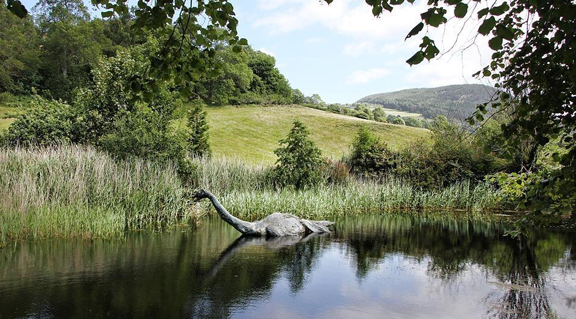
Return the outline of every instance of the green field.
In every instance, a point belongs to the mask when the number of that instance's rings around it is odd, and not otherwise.
[[[298,119],[305,123],[311,133],[311,138],[328,158],[339,159],[349,153],[351,145],[360,126],[366,125],[393,149],[399,149],[418,139],[427,137],[429,131],[423,129],[375,122],[294,105],[295,106],[282,106],[210,107],[206,108],[210,127],[210,143],[213,153],[217,157],[235,158],[252,164],[273,164],[277,158],[273,152],[279,145],[279,140],[285,138],[292,126],[293,120]],[[10,116],[22,111],[22,109],[0,106],[0,130],[6,129],[15,119],[2,117]]]
[[[367,104],[372,110],[376,107],[381,107],[387,115],[399,116],[404,117],[413,117],[424,118],[421,114],[417,113],[413,113],[400,110],[382,107],[382,106],[377,104]]]
[[[286,137],[294,120],[298,119],[306,124],[311,133],[311,138],[328,158],[338,159],[347,154],[358,130],[363,125],[367,125],[374,133],[382,138],[391,148],[399,149],[418,139],[427,137],[429,131],[424,129],[375,122],[299,106],[271,106],[229,107],[211,107],[207,108],[210,131],[210,143],[214,155],[218,157],[238,158],[244,161],[254,163],[271,164],[275,162],[276,157],[273,150],[279,147],[278,141]]]
[[[0,105],[0,131],[6,129],[9,125],[15,121],[15,118],[11,117],[12,115],[16,113],[17,108],[13,108]]]

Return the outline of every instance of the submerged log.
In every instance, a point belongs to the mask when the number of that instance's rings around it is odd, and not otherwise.
[[[194,200],[197,201],[206,198],[210,199],[217,213],[222,219],[244,235],[276,237],[283,236],[300,236],[312,233],[330,233],[328,226],[335,224],[330,221],[313,221],[302,219],[290,214],[278,213],[274,213],[261,220],[253,222],[244,221],[232,215],[222,206],[214,195],[208,191],[201,189],[194,194]]]

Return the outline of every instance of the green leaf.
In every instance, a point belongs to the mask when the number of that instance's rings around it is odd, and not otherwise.
[[[424,58],[424,53],[421,51],[419,51],[416,53],[410,58],[406,61],[409,65],[416,65],[422,62]]]
[[[248,45],[248,43],[247,39],[243,38],[241,38],[238,42],[239,45]]]
[[[478,11],[478,18],[480,19],[487,15],[489,12],[489,8],[485,8]]]
[[[490,48],[495,51],[502,49],[502,44],[503,40],[502,37],[498,36],[494,37],[495,38],[490,39],[488,43]]]
[[[104,11],[106,12],[102,12],[101,14],[103,18],[108,18],[113,16],[114,15],[114,11]]]
[[[236,45],[232,47],[233,52],[236,53],[240,53],[242,51],[242,47],[237,45]]]
[[[509,5],[505,2],[499,6],[494,7],[490,9],[490,14],[495,15],[493,16],[498,16],[503,14],[510,9]]]
[[[505,39],[510,41],[513,39],[514,35],[513,31],[509,28],[505,26],[502,24],[498,24],[496,27],[495,34]]]
[[[17,17],[22,18],[26,17],[28,13],[27,9],[23,6],[21,2],[17,0],[8,0],[7,2],[7,6],[8,10],[17,16]]]
[[[425,23],[421,22],[415,26],[408,34],[405,39],[406,40],[411,37],[416,35],[421,31],[423,30],[424,24]]]
[[[455,9],[454,13],[456,17],[461,18],[465,17],[467,13],[468,9],[468,5],[464,3],[458,3],[455,8]]]
[[[434,13],[432,13],[426,22],[430,25],[434,27],[438,27],[441,24],[447,22],[447,20],[444,16],[444,12],[438,11],[440,12]]]
[[[488,35],[495,26],[496,24],[496,20],[494,17],[490,17],[489,19],[484,20],[480,27],[479,26],[478,32],[483,35]]]

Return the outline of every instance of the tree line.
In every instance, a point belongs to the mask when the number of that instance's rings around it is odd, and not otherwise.
[[[149,42],[150,37],[159,38],[162,52],[168,38],[159,32],[152,31],[140,32],[134,27],[136,19],[133,10],[106,19],[92,18],[82,0],[64,1],[41,0],[32,10],[33,14],[21,19],[9,11],[4,0],[0,0],[0,45],[2,49],[0,53],[0,93],[6,92],[15,95],[29,95],[34,93],[46,98],[72,103],[80,89],[89,86],[94,80],[94,73],[101,61],[118,56],[119,51],[141,46]],[[274,57],[245,45],[240,51],[223,40],[212,42],[212,53],[199,56],[196,62],[206,65],[208,69],[200,74],[196,74],[187,81],[188,91],[187,98],[203,100],[207,105],[241,104],[289,104],[293,102],[293,90],[287,80],[276,67]],[[147,88],[138,88],[137,83],[127,82],[135,92],[141,90],[144,97]],[[153,55],[146,58],[153,60],[157,57]],[[224,37],[224,31],[216,30]],[[176,84],[172,89],[179,89]]]

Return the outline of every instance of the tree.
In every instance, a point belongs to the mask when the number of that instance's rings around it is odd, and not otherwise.
[[[377,177],[386,174],[390,169],[394,167],[393,159],[393,155],[386,145],[366,127],[362,126],[359,130],[352,146],[352,153],[349,162],[353,172],[359,175],[367,177]]]
[[[386,116],[387,118],[387,116],[385,112],[382,107],[378,106],[374,108],[372,112],[374,117],[374,120],[380,122],[387,122]]]
[[[502,132],[506,145],[512,152],[527,139],[533,139],[541,146],[545,146],[552,140],[560,139],[568,151],[563,154],[556,153],[553,158],[562,167],[550,173],[545,183],[539,183],[529,192],[534,195],[529,201],[529,206],[537,213],[542,211],[573,212],[576,206],[576,96],[573,92],[576,85],[576,31],[576,3],[572,1],[544,0],[540,1],[524,0],[473,2],[461,0],[428,1],[429,8],[421,14],[422,21],[409,31],[406,38],[418,35],[426,27],[437,27],[458,19],[447,19],[449,10],[459,19],[467,19],[475,13],[480,21],[477,35],[491,37],[488,43],[493,52],[491,62],[475,75],[494,79],[499,93],[499,100],[508,102],[504,104],[496,99],[489,105],[499,110],[505,110],[512,116],[512,120],[504,124]],[[422,38],[419,51],[406,61],[411,65],[417,65],[425,59],[431,60],[440,53],[433,40],[425,34]],[[385,11],[392,11],[394,7],[415,1],[373,0],[368,2],[375,16],[379,16]],[[483,122],[489,104],[480,104],[473,117],[468,119],[469,123]],[[556,196],[554,201],[539,199],[538,194],[553,192]],[[330,4],[334,0],[324,0]]]
[[[324,163],[321,155],[321,151],[316,146],[308,137],[309,133],[304,124],[296,119],[293,126],[286,139],[280,140],[280,147],[274,151],[278,158],[273,173],[274,180],[280,186],[291,186],[300,189],[318,184],[322,180],[321,169]]]
[[[576,98],[573,93],[576,86],[576,31],[576,2],[566,0],[527,0],[493,1],[436,0],[429,1],[427,10],[421,14],[421,22],[409,31],[406,38],[416,36],[427,27],[435,27],[461,19],[467,20],[471,15],[476,14],[481,23],[477,31],[479,36],[490,36],[489,45],[494,51],[491,62],[477,74],[496,80],[501,100],[510,101],[504,104],[494,101],[491,105],[497,108],[511,110],[512,120],[504,125],[502,132],[507,144],[513,148],[527,138],[532,138],[542,146],[555,139],[560,139],[567,149],[566,153],[552,156],[562,167],[552,173],[542,189],[551,191],[562,190],[558,200],[563,201],[561,210],[572,211],[576,205]],[[216,28],[221,27],[228,33],[230,44],[240,51],[240,45],[248,44],[246,40],[238,38],[236,28],[238,22],[234,16],[234,7],[227,1],[201,0],[189,5],[183,1],[152,2],[138,1],[136,29],[160,29],[167,38],[165,49],[154,59],[152,76],[133,80],[151,90],[160,81],[167,77],[182,79],[191,78],[204,70],[205,65],[191,62],[197,60],[200,53],[213,54],[211,43],[219,38]],[[417,65],[425,59],[434,59],[440,52],[433,39],[426,35],[422,39],[419,50],[406,61],[411,65]],[[390,12],[396,7],[416,0],[366,0],[375,16],[380,16],[385,10]],[[105,5],[108,11],[102,13],[103,17],[109,17],[116,13],[128,13],[127,1],[92,0],[96,5]],[[19,17],[27,16],[26,9],[19,0],[7,0],[7,8]],[[471,123],[483,121],[489,105],[479,105],[474,117],[469,119]],[[181,39],[174,38],[170,25],[184,25],[186,31]],[[537,211],[545,209],[550,204],[543,203],[532,206]],[[209,23],[202,23],[195,17],[206,15]],[[182,94],[189,94],[190,89],[183,85]],[[456,19],[448,19],[448,11],[453,12]],[[182,48],[187,48],[189,54],[182,54]],[[323,0],[329,4],[335,0]],[[192,42],[199,46],[189,46]]]
[[[209,136],[208,131],[208,125],[206,119],[206,113],[202,107],[202,103],[194,103],[192,109],[188,111],[187,124],[190,131],[188,141],[188,150],[195,156],[211,156],[211,151],[208,140]]]
[[[40,39],[31,18],[21,19],[9,12],[3,0],[0,0],[0,49],[0,88],[0,92],[7,91],[13,93],[29,93],[31,88],[37,85],[39,80],[38,69],[40,61],[38,58],[39,54],[39,45]]]
[[[292,97],[293,95],[293,99],[292,103],[297,104],[301,104],[305,103],[305,97],[303,93],[298,89],[294,89],[293,92]]]

